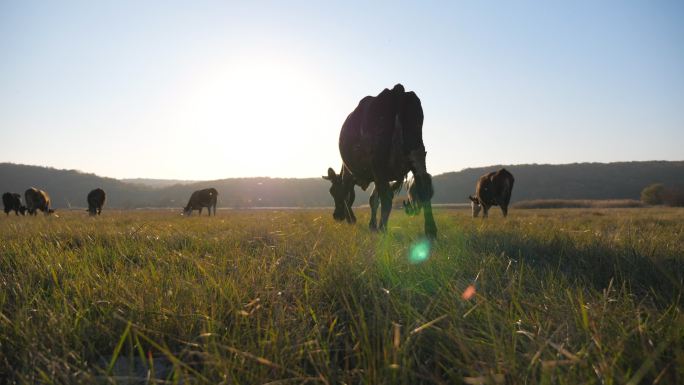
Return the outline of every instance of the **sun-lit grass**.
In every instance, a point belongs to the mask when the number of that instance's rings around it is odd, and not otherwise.
[[[387,384],[450,383],[605,384],[684,383],[684,319],[682,315],[684,271],[684,209],[615,209],[611,210],[513,210],[505,221],[495,209],[487,220],[471,219],[467,210],[445,210],[435,213],[440,232],[437,242],[430,246],[421,237],[423,220],[394,211],[389,234],[371,234],[365,226],[368,210],[360,210],[357,226],[334,223],[328,211],[222,211],[217,217],[183,218],[175,212],[105,212],[101,218],[90,218],[80,212],[61,213],[59,218],[0,218],[0,377],[11,383],[144,383],[161,382],[251,384],[260,383]]]

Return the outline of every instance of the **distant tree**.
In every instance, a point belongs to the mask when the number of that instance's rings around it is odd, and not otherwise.
[[[656,183],[648,186],[642,190],[641,195],[641,201],[646,204],[653,205],[660,205],[664,203],[664,198],[666,191],[665,186],[660,183]]]

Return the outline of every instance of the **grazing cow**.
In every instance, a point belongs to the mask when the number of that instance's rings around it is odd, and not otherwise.
[[[50,198],[47,192],[32,187],[25,191],[25,198],[27,210],[29,214],[35,216],[38,210],[42,211],[46,216],[54,212],[54,210],[50,208]]]
[[[422,204],[417,195],[417,186],[414,179],[412,178],[407,182],[406,186],[408,201],[403,201],[403,206],[406,214],[410,216],[414,216],[420,213]]]
[[[21,215],[25,215],[26,207],[21,204],[21,197],[19,193],[15,193],[5,192],[2,197],[4,208],[4,212],[9,216],[10,211],[14,211],[17,216],[21,213]]]
[[[214,188],[208,188],[193,192],[187,205],[184,209],[184,215],[190,216],[193,210],[199,210],[199,216],[201,214],[203,207],[207,207],[209,212],[209,216],[211,216],[212,207],[213,207],[214,217],[216,214],[216,210],[218,191]]]
[[[340,174],[336,174],[332,168],[328,168],[328,175],[323,177],[332,183],[330,191],[335,203],[333,218],[340,221],[345,220],[350,223],[357,221],[351,208],[355,198],[354,188],[357,184],[365,191],[372,181],[375,186],[370,198],[371,216],[369,226],[372,231],[378,229],[376,214],[379,205],[381,207],[380,230],[386,230],[392,206],[392,200],[394,193],[391,182],[402,182],[410,170],[415,180],[415,195],[421,200],[424,213],[426,235],[431,238],[436,237],[437,230],[432,213],[430,201],[433,195],[431,175],[427,172],[425,163],[426,153],[422,138],[423,112],[420,100],[414,92],[406,92],[401,84],[396,84],[392,90],[384,89],[378,96],[368,96],[362,99],[352,113],[346,118],[340,133],[339,148],[343,163]]]
[[[105,202],[106,196],[105,192],[100,188],[96,188],[87,194],[88,211],[91,216],[100,215]]]
[[[471,200],[472,216],[477,217],[481,209],[483,210],[483,218],[488,217],[488,211],[491,206],[500,206],[504,217],[507,217],[508,208],[514,183],[514,178],[512,174],[503,168],[495,172],[491,172],[480,177],[477,183],[475,196],[472,195],[468,197]]]

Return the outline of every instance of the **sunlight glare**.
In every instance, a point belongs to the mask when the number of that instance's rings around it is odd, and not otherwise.
[[[321,157],[335,149],[341,118],[336,111],[335,98],[330,95],[331,88],[316,69],[285,57],[272,57],[259,56],[227,59],[225,67],[209,67],[206,74],[192,82],[180,103],[179,110],[174,112],[173,124],[176,128],[174,147],[187,149],[193,155],[210,160],[210,164],[238,165],[243,175],[292,175],[300,172],[306,176],[318,173],[318,168],[307,170],[311,166],[310,157]],[[210,148],[221,148],[221,151],[207,151],[205,146],[187,147],[188,137],[207,140]],[[332,143],[329,149],[320,149],[320,143]],[[301,152],[292,149],[306,149],[307,157],[303,157]]]

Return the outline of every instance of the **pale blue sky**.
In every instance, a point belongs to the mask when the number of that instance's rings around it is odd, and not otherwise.
[[[337,144],[341,124],[361,98],[400,82],[421,97],[425,114],[424,137],[428,152],[428,168],[433,174],[492,164],[598,162],[684,158],[684,1],[560,1],[338,2],[309,2],[107,1],[57,2],[0,0],[0,161],[73,168],[106,176],[205,179],[246,176],[313,177],[341,164]]]

